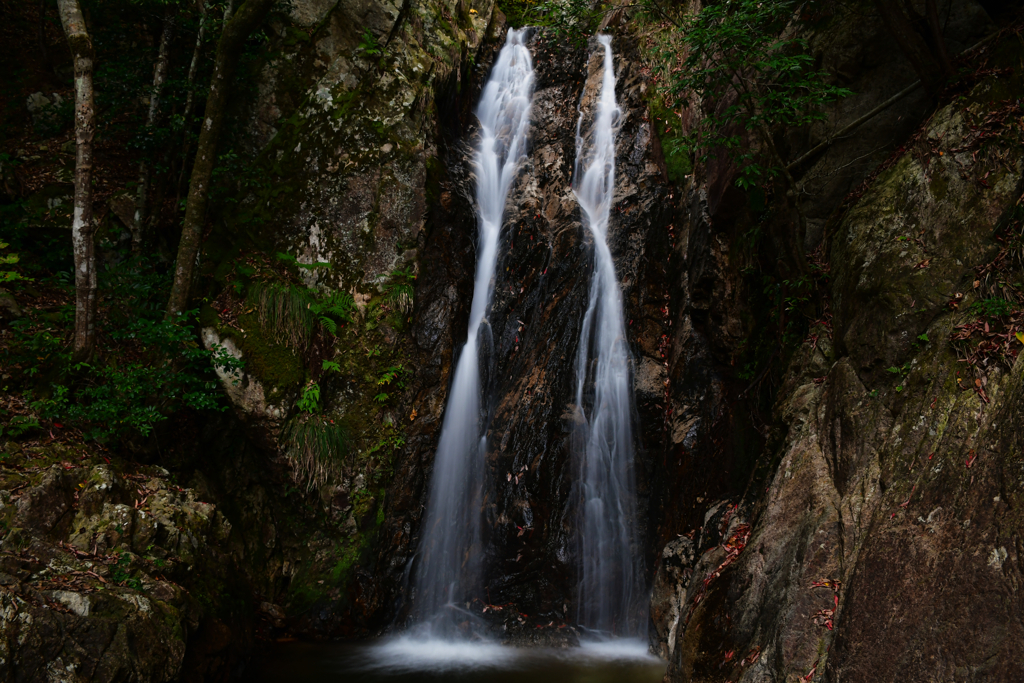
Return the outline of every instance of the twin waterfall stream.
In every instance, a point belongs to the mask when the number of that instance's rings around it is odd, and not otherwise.
[[[610,35],[597,37],[604,56],[600,95],[594,100],[591,126],[583,126],[588,114],[580,102],[573,189],[593,254],[593,274],[576,357],[575,413],[572,436],[578,584],[576,622],[585,640],[594,642],[616,637],[640,638],[644,635],[643,580],[636,555],[636,506],[632,474],[634,413],[630,353],[626,341],[622,294],[607,238],[615,185],[615,141],[619,112]],[[535,77],[527,44],[527,30],[510,30],[478,103],[479,139],[474,158],[478,228],[476,277],[466,341],[459,355],[448,399],[430,485],[415,582],[413,635],[428,641],[488,640],[485,627],[469,608],[472,599],[481,593],[482,511],[488,483],[485,470],[488,424],[487,397],[482,395],[492,341],[488,318],[493,298],[504,210],[510,189],[528,153],[526,146]]]
[[[622,290],[608,237],[616,187],[616,136],[628,122],[617,102],[612,38],[602,34],[592,40],[577,104],[546,89],[547,60],[535,71],[530,48],[532,30],[509,30],[477,103],[476,145],[471,157],[477,231],[475,280],[465,343],[458,348],[421,522],[418,550],[406,567],[408,610],[395,626],[403,632],[375,643],[309,644],[293,647],[257,670],[256,681],[318,683],[339,677],[355,683],[648,683],[662,680],[666,665],[649,652],[646,627],[649,620],[634,478],[636,443],[632,357],[627,342]],[[524,428],[558,433],[511,452],[520,473],[552,452],[559,482],[546,490],[561,501],[543,550],[555,559],[536,561],[528,571],[547,576],[533,583],[522,581],[535,514],[549,514],[542,499],[527,503],[507,469],[494,434],[508,429],[508,413],[519,411],[518,399],[507,405],[496,399],[507,359],[497,354],[520,348],[503,346],[515,315],[534,320],[528,312],[512,312],[503,298],[513,275],[501,267],[523,222],[511,218],[513,202],[523,202],[538,220],[541,214],[528,193],[542,177],[530,148],[531,111],[536,100],[536,111],[565,106],[557,128],[559,173],[542,181],[556,184],[562,231],[575,231],[563,244],[571,244],[571,266],[559,270],[560,292],[570,290],[549,349],[559,359],[553,364],[525,354],[520,361],[534,374],[550,370],[558,384],[555,398],[538,426],[522,416]],[[519,612],[515,591],[527,592],[544,606],[540,620]],[[537,121],[537,157],[550,156],[552,133]],[[510,551],[494,527],[517,528],[523,544]],[[549,393],[539,381],[522,395]],[[522,512],[514,521],[498,505]],[[535,259],[536,273],[553,263]],[[629,182],[629,165],[621,169],[623,184]],[[621,237],[611,230],[612,244],[621,245]],[[575,108],[575,150],[571,144]]]

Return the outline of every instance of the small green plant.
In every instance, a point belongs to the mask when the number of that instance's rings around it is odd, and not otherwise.
[[[127,553],[123,553],[119,555],[117,560],[113,567],[111,574],[111,579],[114,583],[139,591],[143,590],[143,585],[140,579],[134,577],[131,573],[131,556]],[[119,528],[119,533],[123,534],[123,530]]]
[[[0,284],[12,282],[18,280],[24,280],[29,279],[22,276],[19,272],[12,270],[0,269]],[[17,253],[9,253],[8,255],[0,254],[0,266],[11,266],[18,263],[20,259]],[[0,251],[6,250],[9,246],[9,244],[0,239]]]
[[[988,298],[976,302],[971,305],[971,311],[980,316],[984,317],[995,318],[1007,316],[1014,312],[1015,307],[1012,302],[999,298]]]
[[[0,437],[6,436],[10,438],[16,439],[34,430],[42,428],[36,418],[32,416],[27,416],[15,415],[5,424],[0,424]]]
[[[906,376],[910,371],[910,363],[907,363],[902,366],[892,366],[886,369],[891,374],[897,375],[901,377]]]
[[[356,309],[354,298],[347,292],[334,292],[325,299],[320,299],[312,290],[276,282],[255,282],[249,288],[249,302],[257,309],[257,316],[263,330],[273,338],[303,352],[307,349],[318,327],[322,328],[331,334],[337,334],[340,325],[353,322]]]
[[[329,269],[332,267],[330,262],[323,262],[303,263],[298,261],[297,257],[283,252],[278,252],[274,255],[278,260],[292,265],[296,267],[308,270]]]
[[[368,27],[362,33],[359,45],[357,49],[368,56],[379,56],[383,55],[384,50]]]
[[[387,480],[392,474],[391,466],[393,454],[406,445],[405,430],[400,426],[392,422],[385,422],[379,438],[365,453],[365,456],[376,460],[378,464],[373,470],[373,477],[375,482],[380,483]]]
[[[340,366],[338,362],[327,360],[322,361],[322,370],[325,372],[340,372]]]
[[[413,307],[414,289],[412,284],[407,282],[396,282],[385,285],[385,291],[383,300],[386,305],[403,313],[407,314],[411,312]]]
[[[909,374],[911,370],[911,364],[908,362],[901,366],[892,366],[887,368],[887,372],[896,376],[900,379],[900,383],[895,388],[896,393],[901,393],[905,388],[906,383],[905,379]]]
[[[291,421],[285,430],[284,440],[287,445],[287,454],[292,464],[297,482],[305,482],[309,490],[321,486],[331,478],[339,476],[345,461],[350,451],[350,436],[348,430],[339,422],[330,417],[319,415],[313,416],[301,416]]]
[[[302,412],[312,414],[319,412],[320,406],[320,388],[318,384],[311,381],[305,386],[297,404],[298,409]]]
[[[389,400],[390,396],[383,388],[393,387],[394,389],[401,390],[405,388],[405,377],[409,372],[400,364],[386,368],[383,372],[376,380],[377,386],[382,388],[381,392],[374,396],[374,400],[378,403],[383,404]]]

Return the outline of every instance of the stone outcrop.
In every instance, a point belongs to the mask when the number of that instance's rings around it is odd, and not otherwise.
[[[740,407],[762,426],[763,447],[741,483],[719,488],[712,497],[731,490],[737,516],[709,549],[684,539],[666,544],[656,577],[652,611],[659,649],[669,661],[671,681],[876,681],[903,677],[954,680],[1014,680],[1014,644],[1021,641],[1020,481],[1020,423],[1023,418],[1021,346],[1007,338],[1001,352],[980,342],[1006,322],[971,304],[1002,297],[998,282],[1019,279],[1020,263],[1009,265],[1020,239],[1021,137],[1011,121],[1019,118],[1020,75],[1004,68],[1020,51],[1010,38],[999,38],[967,63],[980,72],[956,98],[947,97],[924,122],[888,143],[862,130],[850,149],[878,143],[890,157],[867,179],[852,174],[823,216],[826,315],[813,324],[777,378],[770,416],[743,402],[766,374],[734,388],[722,380],[715,423],[697,415],[679,425],[679,451],[695,453],[699,472],[702,436],[715,446],[703,458],[730,452],[728,432]],[[729,316],[742,321],[743,302],[728,298],[728,287],[740,288],[743,254],[730,254],[736,229],[750,224],[742,211],[710,211],[705,188],[694,186],[688,241],[710,268],[711,316],[700,315],[691,260],[689,316],[705,335],[724,340],[724,351],[738,348],[730,340]],[[674,343],[677,367],[693,368],[694,336],[681,335]],[[700,525],[699,508],[665,525],[685,532]],[[857,153],[838,148],[829,164],[840,167]],[[681,394],[682,409],[694,411],[692,400]],[[705,497],[691,489],[690,505]],[[855,98],[846,107],[871,107]]]
[[[208,564],[222,552],[231,532],[231,525],[213,505],[198,500],[194,491],[173,485],[166,470],[150,468],[127,471],[61,447],[23,447],[8,440],[3,447],[5,457],[0,512],[6,532],[0,553],[0,681],[177,681],[190,673],[185,664],[187,648],[203,621],[209,622],[219,596],[206,594],[197,576],[221,574]],[[212,673],[225,665],[213,657],[204,662]]]
[[[573,418],[575,350],[589,290],[590,249],[571,187],[578,115],[601,90],[601,50],[568,45],[551,32],[538,31],[530,41],[537,81],[532,107],[529,153],[508,200],[492,309],[488,317],[492,347],[488,360],[487,392],[491,399],[488,438],[488,488],[494,491],[485,509],[485,592],[473,609],[492,621],[511,643],[572,642],[571,627],[575,599],[574,468],[568,429]],[[616,212],[610,237],[628,303],[630,343],[643,370],[639,374],[642,418],[660,422],[665,373],[659,347],[665,329],[665,260],[670,241],[664,204],[672,193],[665,183],[642,97],[643,84],[634,47],[624,33],[615,43],[617,95],[623,113],[618,134]],[[382,565],[408,571],[405,563],[416,546],[419,506],[436,442],[436,433],[406,452],[388,503],[394,517],[386,523]],[[454,184],[468,181],[472,138],[453,149],[446,161]],[[652,471],[660,436],[657,429],[640,437],[638,470]],[[458,224],[464,241],[476,232],[471,208],[455,186],[451,201],[464,218]],[[457,311],[469,301],[472,269],[462,270],[462,302],[437,299],[429,306]],[[429,421],[439,426],[443,401],[420,406],[417,431]],[[396,592],[408,577],[396,574],[392,584]],[[650,494],[644,490],[640,495],[646,511]],[[409,595],[396,607],[401,615]]]

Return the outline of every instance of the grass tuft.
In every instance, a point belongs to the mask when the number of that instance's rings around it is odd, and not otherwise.
[[[348,429],[332,418],[319,415],[297,417],[285,429],[284,440],[287,445],[287,454],[292,465],[295,478],[298,483],[305,483],[308,491],[321,486],[333,478],[340,478],[343,466],[350,452],[351,437]]]

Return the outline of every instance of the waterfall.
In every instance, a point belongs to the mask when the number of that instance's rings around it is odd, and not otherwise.
[[[588,307],[584,316],[576,364],[577,379],[576,392],[577,416],[574,443],[578,466],[579,544],[578,623],[593,635],[640,636],[644,623],[640,610],[642,573],[636,546],[636,506],[632,467],[634,452],[632,425],[634,413],[630,354],[625,334],[623,299],[607,237],[610,213],[615,187],[615,137],[620,111],[616,101],[614,67],[610,36],[602,35],[597,38],[604,51],[601,94],[595,105],[589,150],[581,133],[582,111],[577,129],[577,156],[574,191],[582,211],[583,222],[593,238],[594,264]]]
[[[421,557],[416,579],[415,618],[431,636],[448,638],[468,635],[475,619],[468,610],[469,603],[480,591],[481,526],[483,491],[485,487],[486,419],[482,412],[481,346],[489,340],[487,316],[492,301],[500,231],[507,196],[524,154],[534,80],[531,56],[525,45],[526,30],[510,30],[481,95],[477,111],[480,126],[479,141],[474,158],[478,220],[477,268],[466,342],[462,350],[454,373],[433,469],[420,546]]]

